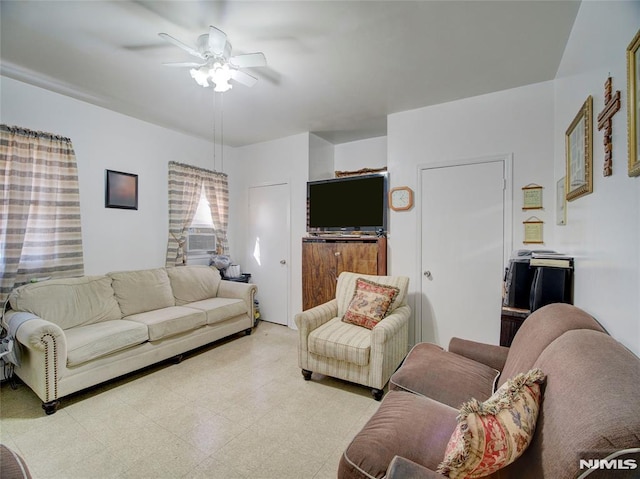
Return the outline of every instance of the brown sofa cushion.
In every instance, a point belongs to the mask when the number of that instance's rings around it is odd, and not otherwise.
[[[502,471],[501,477],[524,479],[552,478],[557,479],[574,479],[584,473],[580,468],[579,459],[603,459],[614,452],[630,448],[637,448],[640,444],[640,403],[638,399],[640,379],[640,359],[607,334],[589,330],[575,330],[566,333],[548,346],[535,363],[535,367],[542,369],[548,377],[544,386],[544,397],[532,443],[521,457]],[[589,479],[607,477],[637,477],[638,469],[631,471],[619,471],[612,476],[613,471],[601,471],[608,474],[594,473],[589,475]],[[621,456],[617,459],[640,458],[638,454]]]
[[[499,371],[483,364],[447,351],[432,343],[418,343],[409,353],[403,364],[392,376],[390,380],[390,390],[403,390],[426,396],[455,408],[459,408],[463,403],[473,398],[483,401],[492,395]]]
[[[518,374],[526,372],[533,368],[534,363],[546,347],[565,332],[578,329],[587,329],[603,332],[604,330],[596,320],[582,310],[569,304],[555,303],[546,306],[535,311],[525,320],[514,338],[504,367],[498,382],[499,387],[510,378]]]
[[[338,473],[338,479],[383,477],[392,459],[397,455],[401,456],[430,469],[434,470],[443,457],[447,443],[456,425],[458,410],[427,398],[402,391],[390,391],[385,397],[378,410],[358,434],[347,448],[340,461]]]

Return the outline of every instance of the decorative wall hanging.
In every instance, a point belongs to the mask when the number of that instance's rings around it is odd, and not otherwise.
[[[627,95],[628,129],[628,172],[629,176],[640,176],[640,152],[639,148],[640,140],[640,128],[639,124],[640,120],[640,29],[627,48],[627,76],[628,74]]]
[[[535,184],[530,184],[522,187],[523,193],[523,210],[542,209],[543,205],[542,195],[543,187],[539,185]]]
[[[565,177],[563,177],[557,181],[556,188],[556,225],[566,225],[566,206],[565,183]]]
[[[105,179],[105,208],[131,209],[138,210],[138,175],[109,170],[106,170]]]
[[[335,170],[335,178],[341,177],[352,176],[364,175],[378,173],[382,173],[387,171],[387,167],[383,167],[375,169],[369,168],[364,168],[359,170],[351,171],[343,171]]]
[[[582,106],[566,132],[566,200],[570,201],[590,193],[593,191],[592,155],[592,130],[593,126],[592,109],[593,99],[590,95]]]
[[[528,244],[543,244],[543,221],[538,218],[534,216],[529,218],[523,222],[524,226],[524,239],[523,243]]]
[[[612,153],[613,148],[612,141],[612,117],[620,110],[620,90],[616,91],[615,95],[612,95],[612,78],[610,76],[605,83],[605,104],[603,109],[598,116],[598,130],[604,130],[604,141],[605,159],[603,171],[603,175],[606,177],[612,175]]]

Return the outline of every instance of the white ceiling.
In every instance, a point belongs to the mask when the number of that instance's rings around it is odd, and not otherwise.
[[[451,1],[265,1],[142,1],[1,1],[0,49],[2,75],[37,85],[172,129],[211,139],[214,126],[214,99],[212,89],[199,87],[185,69],[170,68],[160,64],[195,60],[185,52],[157,37],[163,31],[191,45],[211,24],[226,32],[236,54],[263,51],[269,66],[250,70],[260,79],[252,89],[239,84],[216,101],[224,106],[223,124],[224,144],[239,146],[311,131],[334,143],[385,135],[387,114],[553,79],[559,65],[580,1]],[[219,113],[216,126],[220,130]]]

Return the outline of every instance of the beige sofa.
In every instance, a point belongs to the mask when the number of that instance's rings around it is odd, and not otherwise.
[[[241,331],[250,334],[254,323],[254,296],[257,290],[256,285],[222,280],[217,268],[205,266],[176,267],[111,273],[106,275],[52,280],[25,285],[15,289],[9,297],[11,309],[3,316],[3,326],[9,331],[12,321],[24,320],[15,334],[20,360],[14,373],[41,398],[46,414],[54,414],[61,397],[164,360]]]

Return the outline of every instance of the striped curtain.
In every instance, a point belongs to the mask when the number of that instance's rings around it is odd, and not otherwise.
[[[228,252],[227,235],[228,207],[228,183],[226,174],[216,172],[176,162],[169,162],[168,181],[169,185],[169,230],[166,263],[167,267],[185,264],[186,258],[184,247],[187,230],[195,215],[200,198],[203,185],[211,211],[219,252],[224,253]]]
[[[4,301],[14,287],[42,277],[63,277],[80,276],[84,274],[78,179],[74,149],[70,139],[47,133],[0,125],[0,300]]]
[[[202,178],[206,198],[209,203],[213,223],[215,228],[217,249],[220,254],[227,254],[229,249],[227,236],[228,224],[228,210],[229,200],[227,175],[217,173],[212,175],[210,174]]]

